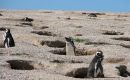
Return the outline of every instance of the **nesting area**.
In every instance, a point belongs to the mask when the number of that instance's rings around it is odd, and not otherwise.
[[[0,80],[88,80],[86,79],[93,80],[130,80],[129,74],[130,70],[130,54],[129,56],[130,48],[130,29],[129,31],[130,23],[130,13],[107,13],[83,11],[63,11],[57,10],[59,11],[39,10],[38,11],[32,10],[21,10],[23,11],[17,10],[0,10],[0,67]],[[103,51],[104,59],[102,64],[104,69],[104,78],[87,78],[87,73],[89,65],[98,50]],[[10,29],[15,42],[15,47],[5,48],[3,44],[3,36],[5,29]],[[65,37],[72,37],[76,48],[74,55],[68,55],[67,53],[66,42]]]

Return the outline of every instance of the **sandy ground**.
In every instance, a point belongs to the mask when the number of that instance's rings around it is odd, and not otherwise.
[[[130,54],[129,56],[130,48],[130,13],[103,13],[97,14],[97,17],[93,17],[87,16],[93,12],[81,11],[44,11],[41,10],[37,11],[27,11],[21,10],[17,11],[13,10],[14,11],[8,10],[0,10],[0,14],[2,14],[0,17],[0,73],[0,80],[81,80],[85,80],[89,78],[79,78],[69,77],[64,75],[70,72],[76,70],[80,68],[87,68],[93,57],[96,50],[102,50],[104,54],[104,59],[103,64],[104,70],[104,74],[106,78],[93,78],[89,80],[130,80],[130,76],[125,78],[118,75],[118,70],[114,67],[121,65],[127,66],[129,72],[130,70]],[[65,47],[65,41],[64,37],[68,37],[68,36],[72,37],[77,48],[78,49],[83,49],[89,53],[84,54],[80,54],[80,56],[71,55],[66,55],[62,52]],[[2,47],[2,42],[3,28],[10,28],[16,44],[16,46],[8,49]],[[34,21],[30,22],[21,20],[26,17],[32,18]],[[50,41],[54,42],[58,40],[62,43],[56,43],[54,46]],[[54,51],[58,51],[61,50],[61,52],[54,54]],[[84,73],[86,69],[82,69]],[[49,44],[46,43],[49,42]]]

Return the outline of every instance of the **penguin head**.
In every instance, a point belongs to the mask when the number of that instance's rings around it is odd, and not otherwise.
[[[97,57],[102,61],[104,57],[103,52],[100,50],[97,51],[95,56]]]
[[[5,31],[6,33],[10,33],[10,29],[6,29]]]

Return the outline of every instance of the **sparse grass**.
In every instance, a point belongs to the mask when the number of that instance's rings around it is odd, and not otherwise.
[[[86,42],[85,45],[111,45],[109,43],[103,42]]]
[[[75,42],[82,43],[86,41],[86,39],[75,38],[74,41]]]
[[[108,58],[105,60],[109,63],[117,63],[122,62],[126,59],[122,58]]]
[[[111,39],[117,40],[126,41],[130,41],[130,38],[128,37],[121,37],[117,38],[113,38]]]
[[[95,54],[97,50],[95,49],[76,49],[76,54],[75,52],[76,56],[81,56],[94,55]]]
[[[123,35],[124,33],[113,31],[104,31],[103,34],[106,35]]]

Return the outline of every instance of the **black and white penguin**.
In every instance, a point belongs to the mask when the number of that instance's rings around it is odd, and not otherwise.
[[[15,45],[15,44],[14,40],[10,31],[10,29],[6,29],[3,37],[4,37],[4,47],[6,48],[10,47],[14,47]]]

